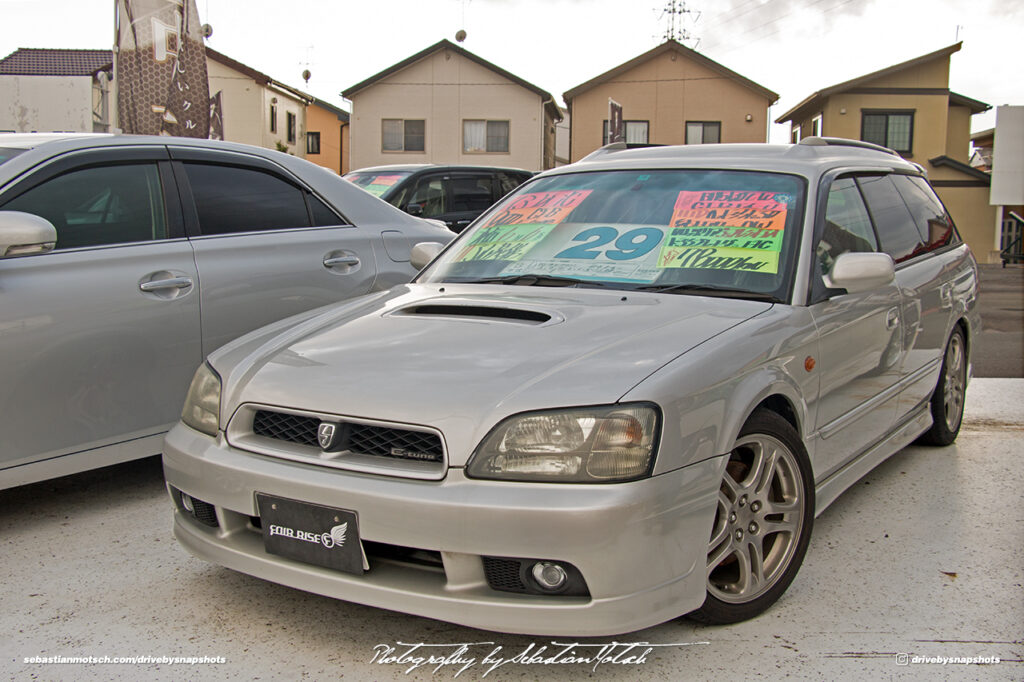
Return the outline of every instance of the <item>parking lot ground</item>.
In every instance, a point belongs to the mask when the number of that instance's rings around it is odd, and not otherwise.
[[[492,671],[485,679],[512,680],[642,679],[646,680],[797,679],[1023,679],[1024,663],[1024,468],[1020,467],[1024,436],[1024,379],[978,379],[969,387],[965,425],[956,444],[948,448],[908,447],[845,492],[817,521],[805,564],[787,594],[769,611],[753,621],[725,627],[704,627],[682,619],[624,636],[583,640],[573,649],[579,657],[593,656],[604,643],[661,643],[640,662],[533,664],[512,661]],[[545,657],[562,650],[550,638],[501,635],[328,599],[254,579],[189,557],[175,542],[158,458],[0,492],[0,536],[4,572],[0,593],[0,677],[49,680],[450,679],[471,659],[476,659],[457,679],[481,679],[489,671],[483,656],[507,659],[529,648],[547,647]],[[396,647],[393,657],[408,649],[399,643],[442,645],[428,649],[432,655],[452,656],[460,643],[468,644],[459,664],[421,667],[405,675],[414,662],[373,662],[382,647]],[[195,664],[25,663],[32,657],[221,657],[224,663]],[[915,657],[999,657],[999,664],[915,662]]]
[[[978,377],[1024,377],[1024,265],[1018,264],[1002,267],[997,264],[984,264],[979,266],[980,285],[979,306],[982,318],[982,331],[977,337],[973,355],[974,375]]]

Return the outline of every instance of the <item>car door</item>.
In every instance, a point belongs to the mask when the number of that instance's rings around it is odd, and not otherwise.
[[[190,246],[184,234],[180,209],[166,149],[161,146],[115,147],[66,154],[35,168],[0,194],[0,210],[33,213],[49,220],[57,229],[56,249],[48,253],[0,260],[0,408],[0,464],[6,480],[19,480],[18,466],[89,450],[92,466],[55,464],[53,476],[131,458],[132,446],[127,444],[113,461],[97,448],[159,434],[177,419],[191,376],[201,360],[199,317],[199,282]],[[151,452],[134,452],[136,457],[159,452],[157,447]]]
[[[372,239],[308,189],[299,179],[270,161],[253,155],[171,146],[175,175],[183,196],[184,216],[201,282],[203,353],[207,353],[247,332],[285,317],[369,292],[378,273]]]
[[[855,179],[849,175],[833,179],[829,188],[825,213],[817,222],[815,240],[815,268],[810,310],[819,333],[819,350],[816,362],[820,380],[816,425],[821,437],[816,450],[816,479],[824,478],[887,434],[894,421],[898,399],[899,363],[902,346],[900,327],[900,294],[898,286],[894,283],[866,292],[850,294],[842,290],[826,290],[822,279],[838,256],[846,252],[871,252],[879,250],[877,237]]]
[[[942,355],[953,320],[954,288],[958,279],[958,264],[961,256],[944,248],[958,242],[952,222],[941,203],[923,177],[895,174],[879,179],[860,179],[872,214],[882,212],[878,207],[893,207],[884,212],[888,217],[875,218],[882,247],[896,261],[896,282],[901,290],[904,345],[901,373],[902,391],[899,408],[899,415],[907,415],[929,398],[936,384]],[[970,276],[970,268],[959,272]]]

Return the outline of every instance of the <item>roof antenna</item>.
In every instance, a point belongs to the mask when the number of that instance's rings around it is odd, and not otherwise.
[[[701,15],[700,11],[690,9],[683,0],[668,0],[663,8],[659,20],[668,19],[668,24],[662,36],[663,42],[674,41],[684,44],[693,39],[693,35],[684,27],[684,18],[688,15],[695,15],[693,21],[698,21]],[[700,43],[699,37],[694,47]]]

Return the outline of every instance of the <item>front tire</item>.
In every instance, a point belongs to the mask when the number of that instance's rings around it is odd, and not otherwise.
[[[783,594],[798,572],[810,539],[814,515],[814,487],[809,459],[797,432],[784,418],[771,411],[758,411],[753,414],[741,430],[728,461],[721,486],[706,561],[707,595],[703,607],[687,615],[690,619],[709,624],[725,624],[749,619],[763,612]]]
[[[966,343],[961,328],[957,325],[951,335],[946,347],[939,379],[931,399],[930,407],[933,420],[932,427],[919,438],[918,442],[925,445],[944,446],[951,444],[956,440],[962,423],[966,388]]]

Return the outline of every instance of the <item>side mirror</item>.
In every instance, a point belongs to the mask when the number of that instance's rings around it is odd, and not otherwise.
[[[825,285],[831,288],[845,289],[850,294],[864,292],[884,286],[892,282],[895,276],[895,268],[893,260],[888,254],[880,253],[846,252],[837,257],[829,273],[824,276]]]
[[[413,203],[406,206],[406,212],[414,216],[421,216],[423,212],[424,207],[422,203]]]
[[[56,229],[48,220],[32,214],[14,211],[0,211],[0,258],[8,258],[45,253],[51,250],[55,247],[57,239]]]
[[[414,245],[411,251],[410,258],[411,265],[418,270],[421,270],[440,253],[444,246],[443,244],[436,242],[421,242]]]

